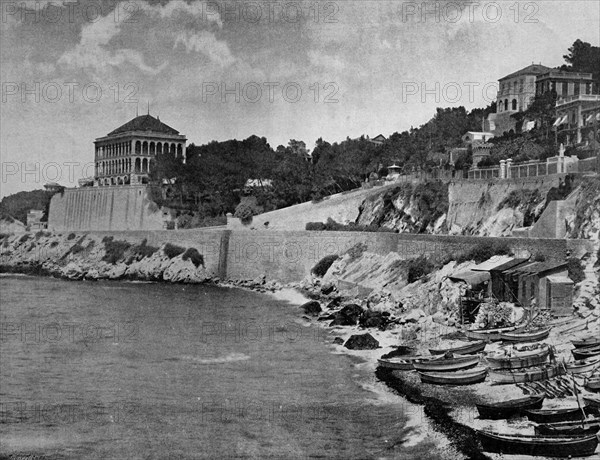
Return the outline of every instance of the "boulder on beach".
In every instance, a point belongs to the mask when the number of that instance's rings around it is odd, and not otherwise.
[[[385,330],[387,325],[389,322],[389,312],[383,312],[367,310],[359,319],[359,324],[363,327],[367,328],[374,327],[378,328],[381,330]]]
[[[301,307],[305,313],[313,316],[317,316],[322,310],[322,309],[319,302],[314,300],[312,301],[306,302],[305,304],[301,305]]]
[[[343,298],[342,296],[338,296],[334,298],[328,303],[326,308],[329,309],[334,309],[338,308],[341,304],[343,300]]]
[[[344,344],[344,340],[340,337],[337,337],[333,340],[333,344],[338,345],[342,345]]]
[[[327,295],[333,292],[335,288],[335,285],[332,283],[328,282],[323,284],[322,284],[320,289],[322,294]]]
[[[360,335],[353,335],[345,342],[344,346],[349,349],[360,350],[364,350],[375,349],[379,348],[379,343],[371,334],[367,333]]]

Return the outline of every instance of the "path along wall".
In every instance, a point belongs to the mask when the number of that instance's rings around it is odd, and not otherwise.
[[[61,194],[53,195],[50,205],[48,223],[48,229],[52,231],[107,230],[159,230],[164,228],[164,222],[162,213],[156,204],[149,199],[147,186],[139,186],[128,185],[124,186],[100,187],[90,187],[74,189],[67,189]]]

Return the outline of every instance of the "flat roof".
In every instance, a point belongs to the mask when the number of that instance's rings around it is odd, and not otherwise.
[[[489,271],[501,265],[505,264],[511,260],[513,260],[513,258],[509,256],[503,255],[495,255],[489,259],[471,268],[471,270],[478,271]]]

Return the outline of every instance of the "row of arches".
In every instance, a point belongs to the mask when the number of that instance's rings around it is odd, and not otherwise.
[[[504,101],[501,100],[499,105],[500,111],[508,111],[509,109],[509,103],[508,99],[504,99]],[[516,111],[518,107],[518,104],[517,99],[512,99],[511,103],[510,104],[511,109],[509,110]]]
[[[121,156],[126,156],[132,154],[132,144],[133,146],[133,153],[139,155],[154,155],[158,154],[169,153],[175,156],[184,156],[184,146],[182,143],[168,142],[138,141],[113,143],[106,145],[100,145],[96,147],[96,154],[98,159],[113,158]]]
[[[135,173],[149,173],[150,166],[150,162],[148,158],[125,158],[121,159],[102,161],[96,163],[96,177],[111,175]]]

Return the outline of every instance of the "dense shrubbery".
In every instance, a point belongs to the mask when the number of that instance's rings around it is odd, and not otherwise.
[[[187,260],[191,260],[191,261],[197,269],[201,264],[204,268],[204,260],[203,255],[200,254],[196,248],[189,248],[183,253],[182,258],[182,260],[186,261]]]
[[[102,241],[104,245],[105,249],[105,254],[102,259],[104,261],[111,264],[115,264],[120,260],[124,258],[126,252],[131,248],[131,244],[128,242],[120,240],[116,240],[111,236],[105,236]]]
[[[407,279],[408,283],[412,283],[425,276],[432,272],[436,268],[435,265],[424,256],[421,256],[415,259],[411,259],[407,261],[407,268],[408,272]]]
[[[182,247],[177,245],[174,245],[170,243],[166,243],[163,249],[164,254],[170,259],[171,259],[180,255],[184,253],[186,249]]]
[[[6,216],[10,216],[23,223],[26,224],[27,214],[31,209],[44,210],[43,222],[47,220],[49,206],[52,196],[57,192],[52,192],[44,190],[35,190],[33,191],[25,191],[4,197],[0,202],[0,217]]]
[[[67,240],[71,240],[75,238],[76,238],[76,234],[74,233],[70,233],[67,238]],[[104,239],[111,238],[112,240],[112,237],[104,237],[103,242],[104,240]]]
[[[504,242],[495,242],[491,243],[483,242],[476,245],[467,251],[460,254],[455,259],[457,263],[461,263],[472,260],[478,263],[480,263],[496,255],[510,255],[511,253],[508,243]]]
[[[339,258],[337,255],[328,255],[323,258],[312,268],[311,272],[315,275],[319,277],[323,277],[332,264]]]
[[[336,222],[332,219],[328,218],[326,223],[318,222],[308,222],[305,226],[305,230],[320,231],[344,231],[367,232],[380,232],[395,233],[398,232],[394,229],[387,228],[376,225],[368,225],[368,226],[351,223],[347,224],[341,224]]]
[[[147,239],[144,239],[140,244],[133,247],[131,252],[140,258],[150,257],[159,250],[159,248],[152,246],[147,245]]]
[[[578,283],[585,279],[585,274],[583,265],[580,259],[576,258],[569,258],[567,261],[568,274],[570,279],[575,283]]]
[[[539,252],[533,256],[533,261],[536,262],[542,262],[546,261],[546,258],[544,254]]]
[[[361,257],[364,252],[368,249],[367,245],[363,243],[357,243],[346,251],[346,254],[350,255],[349,256],[351,261],[355,260]]]

